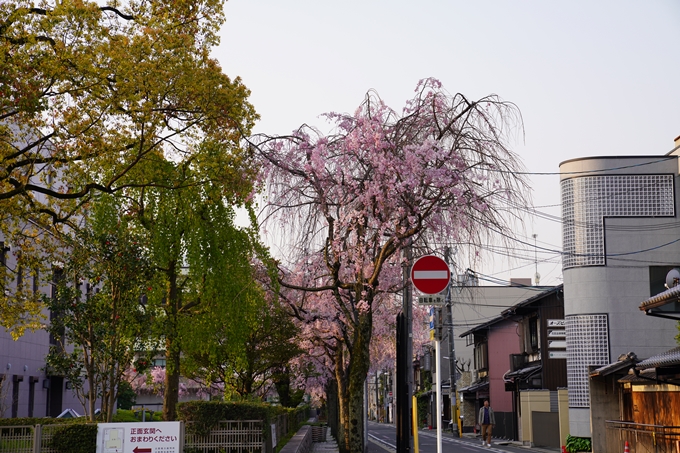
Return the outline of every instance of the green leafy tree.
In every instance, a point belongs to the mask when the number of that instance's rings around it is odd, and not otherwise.
[[[69,241],[63,265],[55,271],[56,296],[45,299],[52,316],[48,330],[58,343],[51,348],[47,361],[50,371],[67,377],[90,417],[94,419],[95,403],[101,398],[102,412],[110,422],[123,375],[141,344],[148,344],[148,325],[153,313],[140,303],[140,296],[145,293],[152,271],[146,250],[140,239],[118,215],[119,208],[110,197],[103,197],[93,210],[88,227],[74,232]]]
[[[242,132],[247,134],[257,116],[253,108],[246,100],[250,93],[238,78],[230,79],[210,55],[211,48],[218,43],[218,32],[224,21],[222,0],[133,1],[107,3],[83,0],[11,0],[0,2],[0,214],[0,233],[21,251],[24,266],[0,271],[15,277],[20,269],[44,277],[49,273],[41,257],[50,252],[45,243],[54,234],[70,231],[87,205],[100,193],[118,194],[132,187],[159,186],[155,162],[165,157],[178,161],[191,158],[206,138],[222,148],[232,147]],[[39,328],[42,303],[25,290],[8,295],[0,290],[0,324],[21,336],[25,328]]]
[[[298,331],[290,316],[276,304],[265,302],[260,288],[252,281],[246,281],[242,283],[243,290],[236,296],[242,301],[252,297],[252,305],[258,310],[246,317],[242,338],[233,338],[233,333],[217,318],[210,315],[217,323],[208,330],[212,334],[210,338],[193,337],[192,341],[201,341],[202,347],[196,344],[192,353],[186,353],[186,367],[189,373],[207,382],[223,384],[227,393],[233,393],[242,398],[254,395],[261,396],[275,384],[284,405],[283,399],[290,400],[288,396],[295,392],[290,387],[278,386],[286,382],[290,385],[289,362],[303,352],[295,342]],[[206,325],[212,322],[206,319]]]
[[[217,336],[228,339],[227,347],[234,347],[247,336],[248,316],[257,309],[258,301],[249,296],[249,288],[254,287],[252,261],[257,242],[255,230],[235,226],[235,204],[244,203],[253,189],[254,171],[236,147],[231,150],[206,141],[194,158],[179,162],[159,159],[155,166],[164,179],[164,186],[179,187],[173,191],[160,188],[147,188],[137,191],[129,212],[144,229],[149,242],[151,259],[157,274],[151,296],[162,309],[163,315],[159,322],[159,333],[164,343],[166,366],[164,389],[164,420],[175,420],[182,355],[191,356],[198,351],[202,351]]]
[[[118,409],[130,410],[136,403],[136,393],[129,382],[124,380],[119,383],[118,392],[117,405]]]

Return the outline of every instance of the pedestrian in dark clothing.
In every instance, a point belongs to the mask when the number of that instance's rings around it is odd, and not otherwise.
[[[493,427],[495,424],[495,416],[493,410],[489,405],[489,401],[485,399],[484,405],[480,410],[478,419],[478,423],[481,425],[482,439],[482,445],[491,446],[491,440]]]

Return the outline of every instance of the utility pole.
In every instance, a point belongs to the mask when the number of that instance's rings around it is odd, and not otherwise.
[[[413,359],[412,348],[412,295],[410,274],[412,261],[412,252],[410,240],[404,248],[403,279],[403,302],[402,313],[397,316],[397,388],[395,392],[397,408],[397,453],[411,453],[412,438],[411,434],[412,420]]]
[[[450,279],[446,291],[445,304],[447,311],[447,317],[449,344],[449,360],[450,382],[450,404],[452,431],[454,437],[459,435],[458,424],[459,420],[457,407],[458,405],[456,387],[456,365],[454,339],[453,316],[453,309],[451,297],[452,287]],[[447,245],[444,252],[444,259],[451,269],[450,257],[451,251]],[[451,277],[452,279],[454,274],[452,271]]]

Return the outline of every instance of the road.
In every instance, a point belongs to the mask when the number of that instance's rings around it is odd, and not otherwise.
[[[492,440],[492,447],[483,447],[481,444],[481,439],[465,438],[453,438],[450,434],[442,436],[442,453],[504,452],[522,453],[533,452],[559,452],[558,449],[548,449],[528,448],[512,444],[498,440]],[[368,453],[384,453],[388,452],[393,453],[396,451],[396,428],[392,425],[377,423],[368,421],[368,434],[369,440],[368,449]],[[436,431],[419,431],[419,453],[437,453],[437,444]]]

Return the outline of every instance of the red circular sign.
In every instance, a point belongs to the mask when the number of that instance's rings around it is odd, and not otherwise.
[[[447,287],[450,279],[450,271],[448,266],[444,260],[434,255],[427,255],[418,259],[413,265],[411,271],[411,280],[416,288],[422,293],[430,295],[439,293]]]

